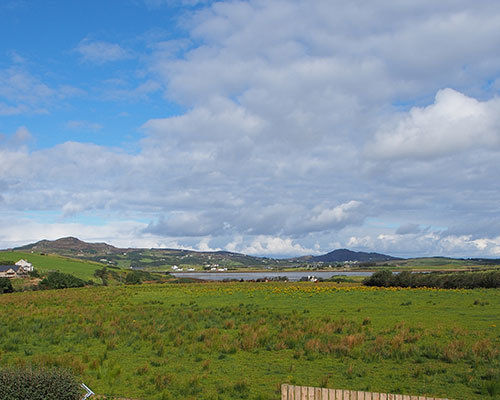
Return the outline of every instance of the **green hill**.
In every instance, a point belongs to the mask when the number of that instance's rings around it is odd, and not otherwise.
[[[0,264],[4,261],[17,261],[20,259],[24,259],[32,263],[35,269],[40,272],[57,271],[70,274],[85,280],[96,279],[93,275],[95,270],[102,268],[104,264],[96,262],[84,260],[79,260],[57,255],[15,251],[0,251]]]

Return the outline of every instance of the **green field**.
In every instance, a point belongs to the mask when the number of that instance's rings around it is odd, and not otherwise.
[[[103,267],[103,264],[91,261],[74,259],[62,256],[51,254],[42,255],[38,253],[23,252],[15,251],[0,251],[0,263],[5,260],[10,261],[17,261],[20,259],[24,259],[32,263],[35,269],[40,272],[58,271],[70,274],[87,281],[93,279],[97,281],[93,274],[95,270]]]
[[[500,292],[493,289],[465,290],[395,289],[357,287],[342,287],[329,283],[204,283],[101,287],[7,294],[0,295],[0,361],[1,365],[30,363],[69,367],[98,394],[139,399],[279,399],[278,388],[281,383],[436,396],[459,400],[499,398]]]

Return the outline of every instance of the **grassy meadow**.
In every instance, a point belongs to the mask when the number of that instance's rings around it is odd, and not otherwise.
[[[142,399],[277,399],[280,383],[447,397],[458,400],[499,398],[500,291],[493,289],[458,290],[372,288],[356,286],[341,286],[330,283],[199,283],[100,287],[5,294],[0,296],[0,365],[31,364],[67,367],[96,392],[102,395]]]

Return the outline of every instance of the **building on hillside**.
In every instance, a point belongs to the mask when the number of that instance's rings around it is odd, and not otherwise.
[[[15,263],[15,265],[21,267],[27,272],[33,272],[33,265],[29,262],[23,259],[21,259]]]
[[[23,267],[22,267],[15,265],[0,265],[0,277],[13,278],[21,277],[22,276],[26,274],[26,272]]]

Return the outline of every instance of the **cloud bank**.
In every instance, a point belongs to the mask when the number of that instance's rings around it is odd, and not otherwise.
[[[271,1],[193,2],[181,20],[187,37],[149,42],[134,73],[148,83],[149,91],[162,90],[165,102],[177,104],[182,112],[149,115],[139,124],[143,136],[133,154],[122,149],[67,141],[49,149],[0,148],[0,185],[4,210],[21,215],[28,210],[57,212],[59,234],[75,232],[70,223],[101,219],[106,227],[98,236],[112,243],[124,243],[132,237],[139,243],[173,243],[191,248],[218,248],[263,255],[301,255],[345,247],[404,255],[499,256],[498,224],[500,191],[495,182],[500,171],[500,102],[495,82],[500,73],[500,43],[500,6],[494,0],[472,5],[468,2],[396,4],[384,1],[365,4],[335,1]],[[6,69],[0,75],[0,103],[0,113],[41,112],[49,101],[39,101],[30,94],[35,87],[43,100],[55,97],[50,86]],[[101,65],[134,57],[119,44],[84,39],[75,47],[84,61]],[[149,8],[169,7],[168,1],[147,1]],[[82,120],[69,122],[75,127],[99,128]],[[3,244],[18,242],[19,235],[3,235]],[[117,224],[118,216],[128,222],[124,225]],[[82,229],[90,240],[96,237]]]

